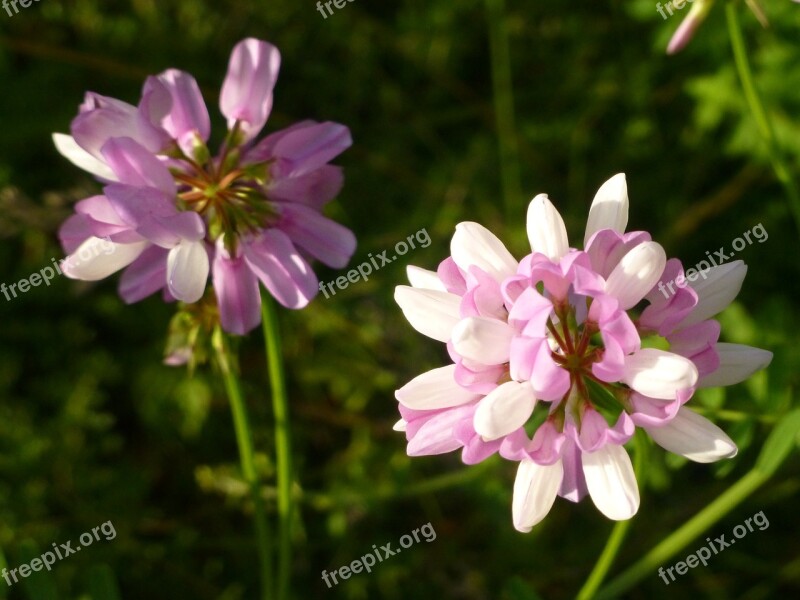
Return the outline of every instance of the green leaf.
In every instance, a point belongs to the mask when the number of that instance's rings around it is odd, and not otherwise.
[[[758,458],[756,469],[768,475],[773,475],[794,447],[794,441],[800,426],[800,409],[796,409],[787,415],[781,418],[767,439]]]
[[[21,583],[25,591],[27,597],[31,600],[57,600],[59,598],[54,578],[51,572],[40,566],[41,571],[32,571],[28,577],[21,579]],[[26,540],[21,543],[18,556],[20,565],[25,564],[30,566],[33,560],[37,560],[39,565],[42,565],[41,553],[39,547],[31,540]]]
[[[89,595],[92,600],[121,600],[121,596],[115,574],[109,565],[105,564],[98,564],[91,567],[88,573],[88,579]]]

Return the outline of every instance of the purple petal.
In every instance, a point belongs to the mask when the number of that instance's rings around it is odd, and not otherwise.
[[[334,268],[341,268],[347,265],[356,248],[356,239],[353,233],[345,227],[325,217],[315,210],[303,205],[296,205],[288,203],[281,203],[280,208],[281,217],[277,227],[288,235],[294,243],[300,246],[315,258]]]
[[[256,136],[263,127],[267,120],[272,107],[273,97],[272,93],[276,82],[280,65],[280,54],[277,48],[266,42],[249,37],[235,46],[230,59],[227,76],[223,85],[220,100],[221,111],[228,120],[229,129],[239,120],[246,141]]]
[[[151,246],[140,255],[123,273],[119,283],[119,293],[123,300],[129,304],[137,302],[157,292],[166,286],[166,266],[168,250],[155,246]]]
[[[344,176],[341,167],[329,165],[325,165],[313,171],[296,177],[283,177],[270,180],[266,190],[269,198],[280,201],[304,204],[318,210],[339,194],[344,184]]]
[[[59,239],[65,252],[69,254],[72,253],[88,239],[94,235],[89,225],[88,219],[84,215],[76,214],[69,217],[60,227],[58,234]]]
[[[71,123],[71,133],[78,145],[97,158],[102,160],[101,149],[111,139],[117,137],[130,137],[152,152],[159,152],[169,144],[169,137],[167,133],[149,121],[149,115],[143,113],[136,107],[120,101],[90,93],[81,108],[81,112]]]
[[[325,122],[294,129],[278,141],[273,149],[274,157],[286,159],[291,163],[291,175],[302,175],[324,165],[337,156],[353,144],[349,129],[343,125],[331,122]]]
[[[126,137],[109,140],[101,149],[103,157],[123,184],[155,188],[170,196],[174,196],[177,192],[173,177],[167,169],[154,154],[132,139]]]
[[[305,307],[318,291],[318,281],[311,267],[300,255],[288,237],[281,231],[273,229],[264,232],[256,240],[242,244],[245,261],[279,303],[288,308],[298,309]]]
[[[194,143],[197,136],[204,142],[208,140],[211,129],[209,113],[196,80],[191,74],[175,69],[169,69],[161,74],[156,78],[150,77],[145,85],[145,89],[157,87],[157,84],[163,87],[171,97],[171,110],[161,119],[161,125],[178,143],[185,154],[193,157]]]
[[[563,446],[562,455],[562,461],[564,472],[561,486],[559,490],[559,496],[573,502],[579,502],[588,492],[581,459],[582,454],[573,439],[569,438]]]
[[[259,324],[261,320],[260,310],[261,300],[257,278],[243,257],[231,258],[223,249],[218,249],[213,264],[213,281],[220,312],[221,323],[224,330],[239,335],[245,335]]]

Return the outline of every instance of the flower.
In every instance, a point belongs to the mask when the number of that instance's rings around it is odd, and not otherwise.
[[[710,319],[734,299],[744,274],[739,263],[724,266],[687,285],[679,260],[667,260],[664,250],[645,232],[624,233],[629,214],[626,177],[619,173],[600,187],[590,209],[582,251],[569,246],[564,222],[546,194],[535,196],[528,209],[527,230],[532,252],[518,263],[497,237],[477,223],[459,223],[450,245],[451,255],[433,272],[409,266],[410,286],[398,286],[394,297],[412,326],[419,332],[445,343],[453,363],[419,375],[396,392],[401,418],[395,428],[406,433],[410,457],[462,450],[462,461],[472,465],[495,453],[519,463],[512,505],[513,526],[526,532],[545,517],[559,495],[576,503],[588,494],[604,516],[616,520],[631,518],[639,508],[639,493],[632,465],[624,446],[639,426],[664,448],[698,462],[709,462],[736,455],[736,446],[719,427],[685,406],[698,386],[735,384],[769,363],[771,352],[718,342],[719,324]],[[660,292],[665,280],[682,283],[671,297]],[[639,319],[633,311],[645,303]]]
[[[89,92],[71,126],[71,135],[53,134],[57,149],[75,164],[101,179],[104,194],[78,202],[75,213],[60,229],[60,238],[67,253],[65,273],[74,279],[100,280],[124,268],[118,291],[126,302],[135,302],[161,290],[165,299],[193,303],[203,298],[210,273],[223,329],[243,335],[260,323],[260,283],[285,307],[301,309],[318,293],[318,281],[308,261],[313,258],[337,269],[346,265],[355,250],[355,237],[349,230],[322,215],[322,208],[339,193],[343,183],[341,168],[327,164],[352,144],[348,128],[338,123],[305,121],[257,140],[271,112],[281,57],[277,49],[266,42],[250,38],[235,45],[220,97],[220,110],[227,120],[229,130],[219,152],[213,157],[207,146],[212,131],[209,114],[195,78],[174,68],[146,80],[138,106]],[[113,252],[94,253],[91,261],[70,261],[73,255],[107,237],[113,244]]]

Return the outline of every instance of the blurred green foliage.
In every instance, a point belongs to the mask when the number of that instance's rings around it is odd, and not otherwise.
[[[560,499],[547,519],[526,536],[512,530],[510,510],[514,465],[496,458],[476,467],[463,467],[457,455],[408,459],[402,434],[391,431],[397,416],[394,388],[446,359],[442,347],[412,331],[391,298],[395,284],[404,283],[404,264],[433,268],[447,253],[453,227],[461,220],[480,221],[498,234],[518,257],[526,253],[525,206],[534,194],[547,191],[563,215],[574,243],[579,240],[595,188],[616,172],[626,171],[631,199],[630,229],[647,229],[688,266],[762,222],[770,238],[740,253],[751,267],[739,300],[721,316],[724,340],[758,345],[776,353],[771,369],[740,386],[700,393],[696,399],[741,445],[737,458],[708,468],[652,448],[642,488],[643,502],[618,559],[617,570],[645,553],[748,471],[770,429],[793,407],[800,355],[794,334],[799,305],[797,232],[740,91],[720,6],[682,54],[668,59],[662,52],[680,17],[662,21],[652,2],[506,2],[522,194],[503,204],[492,92],[487,15],[484,2],[358,0],[324,20],[311,0],[232,1],[43,0],[11,17],[0,11],[0,280],[11,284],[61,257],[54,233],[74,202],[100,187],[56,154],[49,133],[66,130],[86,89],[136,102],[144,76],[173,66],[195,73],[213,109],[232,45],[247,35],[269,40],[282,50],[283,62],[269,131],[308,117],[350,125],[356,145],[342,157],[348,183],[329,213],[359,236],[355,265],[425,227],[434,241],[327,300],[321,296],[302,312],[282,313],[301,504],[293,568],[296,598],[388,598],[521,599],[573,597],[600,552],[612,525],[587,501],[577,506]],[[193,376],[161,364],[164,337],[173,309],[156,298],[125,307],[112,280],[89,286],[61,278],[0,306],[0,545],[10,568],[28,559],[28,549],[70,540],[110,519],[119,535],[58,563],[39,590],[54,588],[65,598],[127,598],[253,599],[258,579],[246,487],[239,477],[236,447],[224,393],[212,369],[201,369]],[[707,533],[720,534],[762,509],[772,525],[666,588],[655,572],[627,597],[772,598],[800,587],[800,547],[796,532],[800,471],[794,454],[776,478]],[[776,0],[765,7],[772,26],[766,30],[744,14],[757,82],[774,119],[780,143],[798,176],[800,149],[800,7]],[[257,333],[240,343],[241,365],[269,507],[274,510],[273,436],[262,345]],[[320,576],[430,521],[438,537],[328,590]],[[0,598],[48,597],[48,592],[0,584]],[[319,267],[320,280],[329,281],[340,274]],[[218,133],[223,120],[212,110]]]

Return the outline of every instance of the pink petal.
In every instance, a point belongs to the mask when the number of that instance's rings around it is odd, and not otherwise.
[[[273,99],[273,92],[280,66],[280,54],[277,48],[266,42],[252,38],[247,38],[236,45],[231,55],[227,75],[222,88],[220,100],[221,111],[228,120],[229,129],[239,120],[245,142],[257,135],[266,123],[272,107]]]

